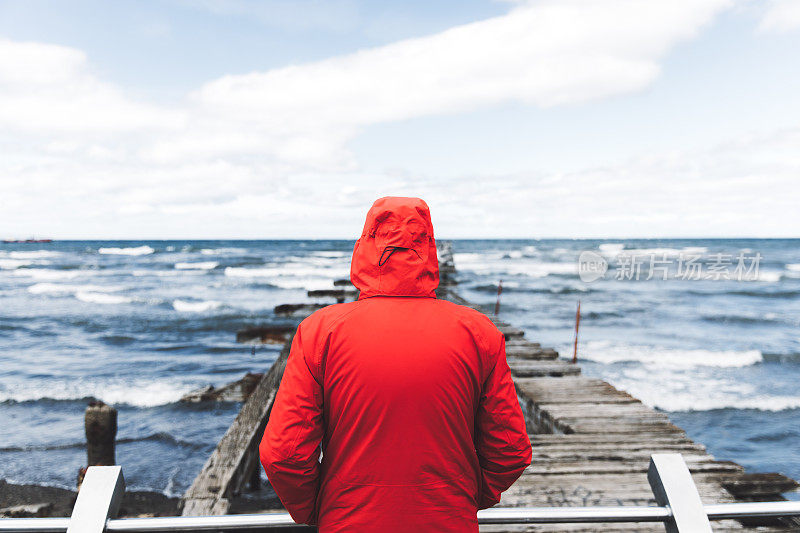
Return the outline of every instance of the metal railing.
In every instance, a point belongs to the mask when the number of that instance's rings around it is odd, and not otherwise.
[[[617,522],[662,522],[667,532],[692,533],[711,532],[709,520],[800,516],[800,501],[761,502],[703,505],[688,469],[680,454],[653,454],[647,476],[658,506],[578,507],[494,508],[478,511],[478,524],[612,523]],[[70,518],[0,518],[0,532],[102,533],[119,531],[152,532],[262,529],[297,526],[287,513],[272,513],[216,516],[141,518],[114,519],[125,490],[121,467],[89,467]]]

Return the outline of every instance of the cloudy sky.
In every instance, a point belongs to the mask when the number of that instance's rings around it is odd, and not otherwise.
[[[419,196],[429,201],[439,237],[561,237],[800,236],[800,0],[457,0],[398,2],[351,0],[240,0],[80,1],[0,0],[0,237],[109,238],[352,238],[359,232],[367,208],[375,198],[388,195]]]

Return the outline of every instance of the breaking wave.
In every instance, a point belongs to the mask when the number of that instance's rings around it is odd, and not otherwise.
[[[176,445],[176,446],[199,449],[205,448],[203,445],[193,442],[180,439],[166,432],[158,432],[140,437],[132,437],[115,439],[117,444],[124,444],[138,442],[162,442]],[[87,446],[85,441],[79,441],[60,444],[32,445],[26,446],[14,446],[0,447],[0,452],[18,452],[41,451],[72,449],[83,449]]]
[[[120,290],[122,289],[120,287],[91,285],[78,285],[62,284],[42,282],[31,285],[26,289],[33,294],[60,293],[95,292],[112,292]]]
[[[697,349],[681,349],[659,348],[615,344],[608,341],[591,341],[578,348],[582,358],[605,364],[610,364],[628,362],[636,362],[645,363],[648,367],[671,368],[718,367],[743,367],[758,364],[764,360],[761,352],[757,350],[733,351],[735,350],[716,351]]]
[[[0,391],[0,401],[28,402],[43,400],[76,401],[94,398],[112,405],[128,405],[136,407],[154,407],[178,402],[183,395],[203,384],[176,383],[172,381],[111,382],[105,383],[95,380],[71,380],[39,382],[27,382],[11,390]]]
[[[217,267],[220,263],[213,261],[208,261],[206,262],[180,262],[175,264],[175,269],[182,270],[211,270]]]
[[[219,255],[228,254],[226,255],[242,254],[246,253],[248,250],[241,248],[229,248],[223,248],[211,249],[209,248],[201,249],[200,252],[203,255]]]
[[[190,301],[177,299],[172,303],[173,307],[176,311],[183,312],[204,312],[218,308],[221,304],[221,302],[215,301]]]
[[[659,256],[676,257],[682,254],[689,254],[700,255],[708,252],[708,247],[684,247],[682,248],[650,248],[628,249],[625,250],[625,254],[634,256],[644,255],[651,256]]]
[[[153,254],[155,250],[151,247],[146,245],[135,247],[126,247],[122,248],[118,247],[105,247],[97,249],[99,254],[110,255],[117,255],[136,256]]]
[[[472,272],[478,274],[507,275],[518,275],[533,278],[542,278],[550,276],[578,275],[577,262],[543,262],[525,258],[516,259],[510,258],[504,258],[505,253],[486,254],[474,253],[454,253],[454,261],[458,270]]]
[[[554,286],[546,288],[538,287],[527,287],[515,282],[507,282],[503,281],[503,292],[525,293],[536,294],[552,294],[556,295],[577,294],[584,294],[592,291],[591,289],[584,286]],[[495,294],[498,289],[498,284],[481,284],[472,288],[472,290],[491,293]]]
[[[12,259],[8,259],[0,258],[0,269],[11,270],[16,269],[23,266],[27,266],[33,264],[33,262],[28,260]]]
[[[62,254],[61,252],[46,250],[32,250],[28,251],[12,251],[7,253],[8,257],[15,259],[40,259],[56,257]]]
[[[73,279],[81,275],[83,272],[75,270],[55,270],[36,268],[24,268],[15,270],[14,275],[28,277],[40,280],[64,280]]]
[[[678,412],[707,411],[725,409],[748,409],[774,412],[792,409],[800,409],[800,396],[776,395],[765,394],[746,397],[734,391],[715,390],[711,387],[696,388],[688,391],[669,388],[659,390],[652,387],[646,389],[631,383],[621,386],[648,405],[665,411]]]
[[[615,255],[621,252],[626,246],[622,243],[606,243],[598,245],[598,249],[606,255]]]
[[[109,305],[129,303],[133,301],[132,298],[120,295],[112,294],[101,292],[78,291],[75,296],[78,300],[89,303],[104,304],[111,304]]]

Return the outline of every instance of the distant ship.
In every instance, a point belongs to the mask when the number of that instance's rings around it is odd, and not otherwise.
[[[6,243],[50,243],[54,241],[51,239],[37,239],[32,237],[27,239],[5,239],[1,242]]]

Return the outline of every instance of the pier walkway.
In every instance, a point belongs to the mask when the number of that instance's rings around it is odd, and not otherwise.
[[[651,453],[680,453],[686,461],[704,504],[782,500],[781,494],[798,486],[795,481],[779,474],[749,474],[737,463],[716,460],[702,445],[693,441],[663,413],[650,408],[634,397],[601,380],[583,376],[579,366],[558,358],[558,353],[526,339],[523,331],[487,313],[506,337],[508,361],[527,423],[533,449],[533,463],[504,495],[499,505],[503,507],[564,507],[657,505],[647,475]],[[184,497],[183,515],[227,514],[234,499],[258,476],[257,445],[264,428],[288,353],[290,337],[279,358],[244,405],[241,412]],[[490,532],[554,531],[664,531],[663,524],[609,524],[485,525],[480,530]],[[456,275],[451,246],[440,247],[440,297],[485,311],[460,297],[456,291]],[[798,519],[762,520],[748,526],[732,519],[714,522],[714,531],[800,531]],[[325,294],[334,297],[352,297],[352,288],[341,288],[341,294]]]

